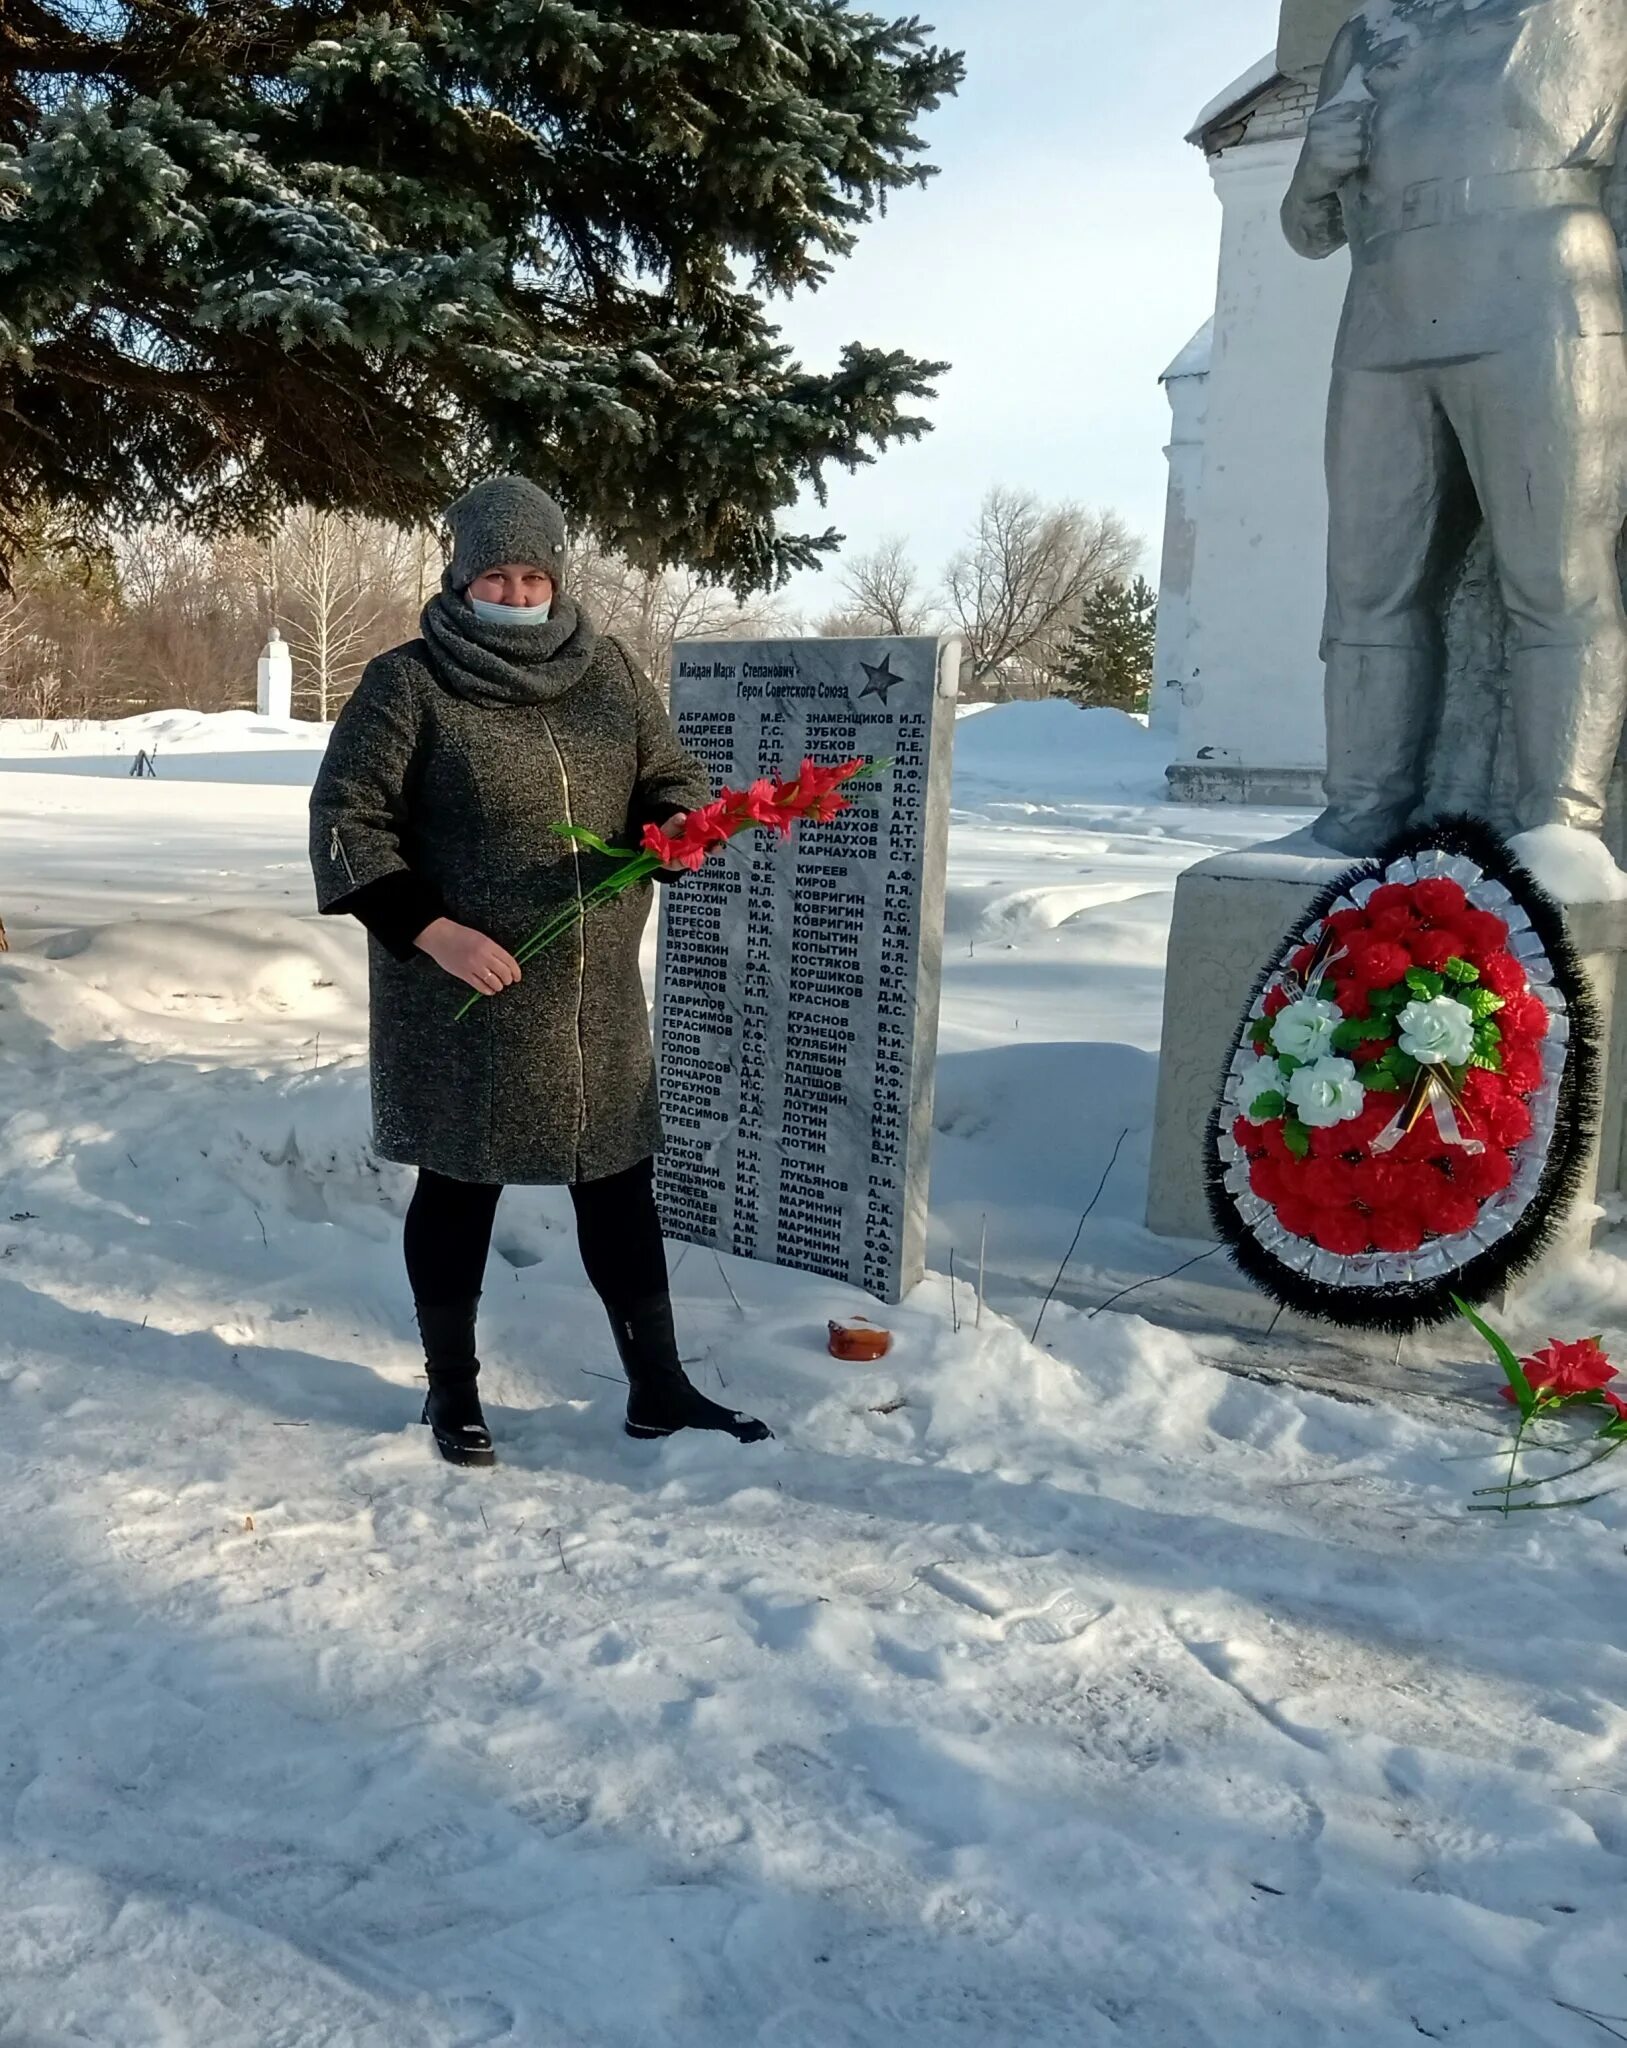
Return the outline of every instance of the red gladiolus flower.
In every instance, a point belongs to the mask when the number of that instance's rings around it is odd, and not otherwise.
[[[725,790],[718,798],[689,812],[684,823],[682,838],[708,848],[726,843],[740,827],[734,791]]]
[[[1515,1044],[1503,1048],[1503,1074],[1510,1086],[1525,1095],[1533,1094],[1542,1084],[1542,1066],[1540,1057],[1533,1047]]]
[[[661,825],[650,824],[645,827],[641,842],[645,851],[657,857],[666,865],[693,872],[703,865],[710,847],[707,841],[688,837],[687,833],[676,837],[669,836]]]
[[[1616,1369],[1605,1354],[1598,1340],[1590,1338],[1569,1343],[1553,1340],[1532,1356],[1521,1360],[1526,1376],[1533,1388],[1554,1399],[1564,1399],[1602,1389],[1616,1377]]]
[[[1281,1192],[1281,1179],[1283,1168],[1279,1162],[1263,1157],[1254,1160],[1250,1168],[1250,1185],[1254,1194],[1268,1203],[1275,1203]]]
[[[1411,894],[1405,885],[1392,883],[1380,886],[1369,898],[1367,907],[1369,916],[1399,910],[1410,913]]]
[[[1627,1420],[1627,1399],[1607,1390],[1602,1390],[1602,1400],[1614,1411],[1619,1420]],[[1512,1389],[1505,1390],[1511,1394]]]
[[[774,830],[782,837],[789,837],[794,826],[794,814],[780,801],[779,786],[767,779],[759,779],[738,797],[743,817],[752,824]]]

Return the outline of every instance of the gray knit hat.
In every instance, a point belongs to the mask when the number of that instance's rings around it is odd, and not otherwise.
[[[558,587],[562,582],[565,548],[565,520],[559,505],[538,487],[522,477],[503,475],[481,481],[448,507],[445,517],[454,541],[448,579],[451,588],[462,593],[477,578],[491,569],[510,563],[528,564],[547,573]]]

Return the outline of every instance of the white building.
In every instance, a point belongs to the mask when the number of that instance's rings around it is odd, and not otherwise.
[[[1258,64],[1202,111],[1188,139],[1205,151],[1223,215],[1216,314],[1164,374],[1173,420],[1153,721],[1176,740],[1171,792],[1187,800],[1318,804],[1324,756],[1320,635],[1325,587],[1326,503],[1322,450],[1335,335],[1348,279],[1348,257],[1309,263],[1289,249],[1279,214],[1316,97],[1314,68],[1351,0],[1316,0],[1294,11],[1317,20],[1284,24],[1283,56],[1305,67],[1290,74],[1274,55]]]

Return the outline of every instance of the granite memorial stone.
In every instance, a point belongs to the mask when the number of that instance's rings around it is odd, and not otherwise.
[[[951,766],[960,642],[950,637],[682,643],[675,649],[671,701],[678,734],[719,787],[794,772],[804,756],[826,763],[863,756],[888,765],[852,786],[856,806],[828,824],[804,824],[787,845],[750,832],[664,896],[657,982],[657,1048],[667,1148],[657,1170],[664,1225],[671,1237],[845,1281],[893,1303],[923,1277]]]

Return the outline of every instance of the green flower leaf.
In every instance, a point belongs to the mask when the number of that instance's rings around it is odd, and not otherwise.
[[[1454,1306],[1488,1344],[1502,1367],[1523,1418],[1529,1420],[1538,1408],[1538,1397],[1531,1385],[1518,1358],[1504,1338],[1479,1316],[1465,1301],[1453,1295]]]
[[[1445,986],[1442,976],[1429,970],[1413,967],[1406,975],[1406,986],[1413,996],[1422,1001],[1432,1000],[1443,994]]]
[[[1254,1022],[1251,1032],[1252,1045],[1257,1052],[1264,1053],[1271,1048],[1271,1020],[1262,1018]]]
[[[1444,964],[1444,974],[1449,980],[1466,986],[1480,982],[1480,970],[1471,962],[1455,955]]]
[[[1494,1015],[1505,1007],[1505,999],[1484,988],[1466,990],[1459,998],[1478,1022]]]
[[[1278,1054],[1278,1064],[1285,1075],[1290,1077],[1306,1063],[1295,1057],[1285,1054]]]
[[[1303,1159],[1309,1156],[1311,1140],[1309,1128],[1297,1119],[1290,1118],[1284,1124],[1284,1140],[1288,1149],[1296,1158]]]
[[[1403,984],[1371,993],[1370,1006],[1376,1012],[1383,1014],[1393,1014],[1397,1012],[1413,999],[1413,991]]]
[[[1255,1122],[1272,1120],[1284,1115],[1287,1107],[1286,1097],[1280,1091],[1267,1091],[1258,1096],[1249,1107],[1248,1115]]]

